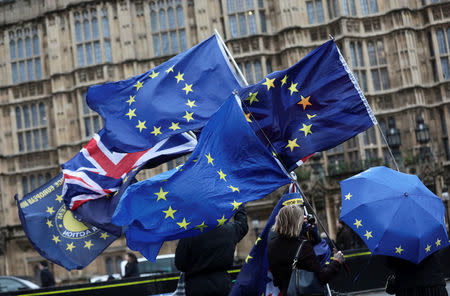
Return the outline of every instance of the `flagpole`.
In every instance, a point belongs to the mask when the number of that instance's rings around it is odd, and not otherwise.
[[[399,168],[397,163],[393,154],[386,138],[379,124],[377,124],[379,131],[384,141],[389,152],[393,162],[395,166],[397,171],[399,171]]]

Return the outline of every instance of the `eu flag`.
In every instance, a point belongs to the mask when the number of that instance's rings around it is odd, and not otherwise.
[[[42,256],[55,263],[64,267],[69,270],[76,269],[82,269],[92,261],[118,237],[97,228],[89,224],[77,221],[66,207],[63,201],[62,192],[63,176],[61,172],[57,177],[30,193],[24,196],[22,200],[18,201],[16,197],[19,215],[24,231],[33,246]]]
[[[163,181],[147,180],[131,185],[123,195],[113,217],[113,222],[117,225],[131,225],[126,232],[128,247],[138,250],[149,260],[154,260],[163,241],[195,235],[225,224],[243,203],[263,197],[279,187],[290,182],[289,178],[281,169],[275,159],[255,135],[246,120],[233,94],[211,118],[203,129],[199,141],[190,158],[182,168]]]
[[[243,102],[247,119],[258,136],[268,148],[275,149],[280,159],[290,172],[302,163],[302,159],[316,152],[332,148],[376,124],[376,120],[357,82],[333,40],[331,40],[312,51],[296,64],[287,69],[269,74],[263,81],[240,90],[239,95]],[[267,138],[274,146],[269,145]]]
[[[203,127],[212,114],[219,108],[233,90],[241,87],[215,35],[147,72],[126,80],[88,87],[87,100],[89,107],[98,112],[105,119],[106,140],[113,144],[112,151],[133,152],[145,150],[171,135]]]

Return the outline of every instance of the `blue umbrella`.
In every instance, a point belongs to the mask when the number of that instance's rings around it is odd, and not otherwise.
[[[392,256],[407,260],[417,264],[430,254],[449,245],[445,224],[445,211],[442,201],[425,186],[417,176],[398,172],[381,166],[372,168],[340,182],[342,193],[342,209],[340,218],[360,236],[374,255],[383,255]]]

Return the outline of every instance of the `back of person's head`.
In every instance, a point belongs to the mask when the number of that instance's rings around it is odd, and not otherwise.
[[[42,261],[41,260],[40,265],[45,268],[46,267],[48,267],[48,265],[47,261]]]
[[[287,205],[282,207],[276,217],[276,220],[272,230],[280,236],[291,237],[299,237],[302,228],[304,217],[304,212],[302,208],[296,205]]]
[[[136,255],[130,252],[128,253],[127,254],[127,255],[129,259],[128,261],[131,262],[137,263],[137,259]]]

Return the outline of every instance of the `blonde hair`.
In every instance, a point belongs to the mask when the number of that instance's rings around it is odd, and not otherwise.
[[[276,220],[272,230],[278,234],[282,236],[293,237],[299,237],[302,228],[304,217],[304,210],[300,207],[296,205],[287,205],[282,207],[276,217]]]

